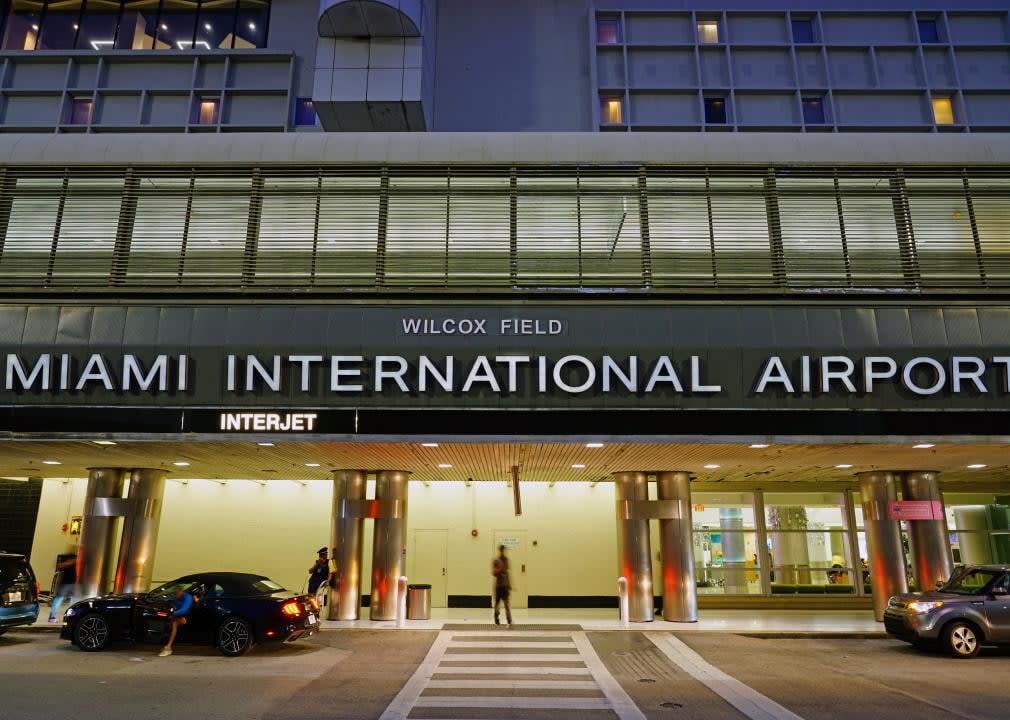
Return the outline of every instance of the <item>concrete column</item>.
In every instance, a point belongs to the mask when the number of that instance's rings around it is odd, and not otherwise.
[[[332,504],[331,539],[332,556],[335,567],[335,577],[329,593],[328,616],[330,620],[358,620],[360,611],[361,581],[363,554],[363,537],[364,519],[361,512],[361,506],[366,496],[367,476],[365,470],[335,470],[333,474],[334,483]]]
[[[640,472],[614,472],[618,542],[619,575],[627,578],[629,598],[629,622],[650,622],[654,620],[654,602],[652,576],[651,545],[648,519],[637,519],[635,504],[639,501],[648,501],[648,485],[647,474]]]
[[[124,504],[122,496],[127,470],[120,468],[90,468],[89,473],[77,563],[78,581],[81,587],[82,597],[92,597],[108,593],[112,589],[116,555],[116,539]]]
[[[875,617],[878,621],[882,621],[889,597],[908,592],[908,588],[899,522],[888,518],[888,502],[896,500],[896,473],[885,471],[872,471],[857,474],[862,495],[864,526],[867,535],[868,559]]]
[[[660,533],[663,586],[663,618],[668,621],[681,622],[697,622],[697,593],[694,562],[692,527],[692,508],[690,494],[690,474],[686,472],[659,472],[657,476],[657,500],[673,503],[671,516],[660,519]]]
[[[378,471],[376,479],[376,497],[378,511],[374,526],[370,616],[371,620],[395,620],[397,616],[398,594],[398,579],[405,571],[404,553],[405,549],[409,472],[395,471]]]
[[[744,594],[748,592],[746,563],[747,559],[742,509],[738,508],[720,508],[721,545],[723,556],[723,563],[725,583],[725,590],[727,594]]]
[[[937,473],[932,471],[916,471],[903,473],[901,483],[903,499],[908,500],[940,502],[941,520],[907,521],[910,550],[911,554],[913,574],[920,591],[932,590],[938,581],[946,581],[951,576],[953,568],[949,544],[949,537],[942,496],[938,487]]]
[[[130,481],[123,532],[115,578],[114,588],[116,593],[144,593],[150,589],[166,482],[165,471],[141,468],[130,471]]]

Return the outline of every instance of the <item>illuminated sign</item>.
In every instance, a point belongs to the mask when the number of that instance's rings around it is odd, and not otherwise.
[[[313,432],[316,428],[318,413],[242,412],[222,412],[219,417],[219,430],[226,432]]]

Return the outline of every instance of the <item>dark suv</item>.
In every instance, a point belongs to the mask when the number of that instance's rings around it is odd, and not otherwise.
[[[885,629],[891,635],[920,647],[931,647],[938,643],[956,658],[971,658],[978,654],[983,644],[1010,644],[1010,565],[966,566],[955,571],[950,580],[933,591],[892,597],[885,612]]]
[[[13,627],[34,624],[39,613],[38,595],[39,587],[32,569],[24,556],[0,552],[0,636]]]

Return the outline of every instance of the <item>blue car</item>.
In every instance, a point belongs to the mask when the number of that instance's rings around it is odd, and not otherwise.
[[[35,624],[39,613],[39,588],[34,572],[24,556],[0,552],[0,635],[15,627]]]

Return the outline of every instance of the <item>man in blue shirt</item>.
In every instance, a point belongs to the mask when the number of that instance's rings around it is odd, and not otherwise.
[[[173,649],[173,644],[176,638],[180,626],[186,624],[188,615],[195,605],[195,598],[191,593],[180,588],[176,590],[173,599],[174,611],[170,617],[171,626],[168,641],[160,653],[158,657],[166,657],[172,655]]]

